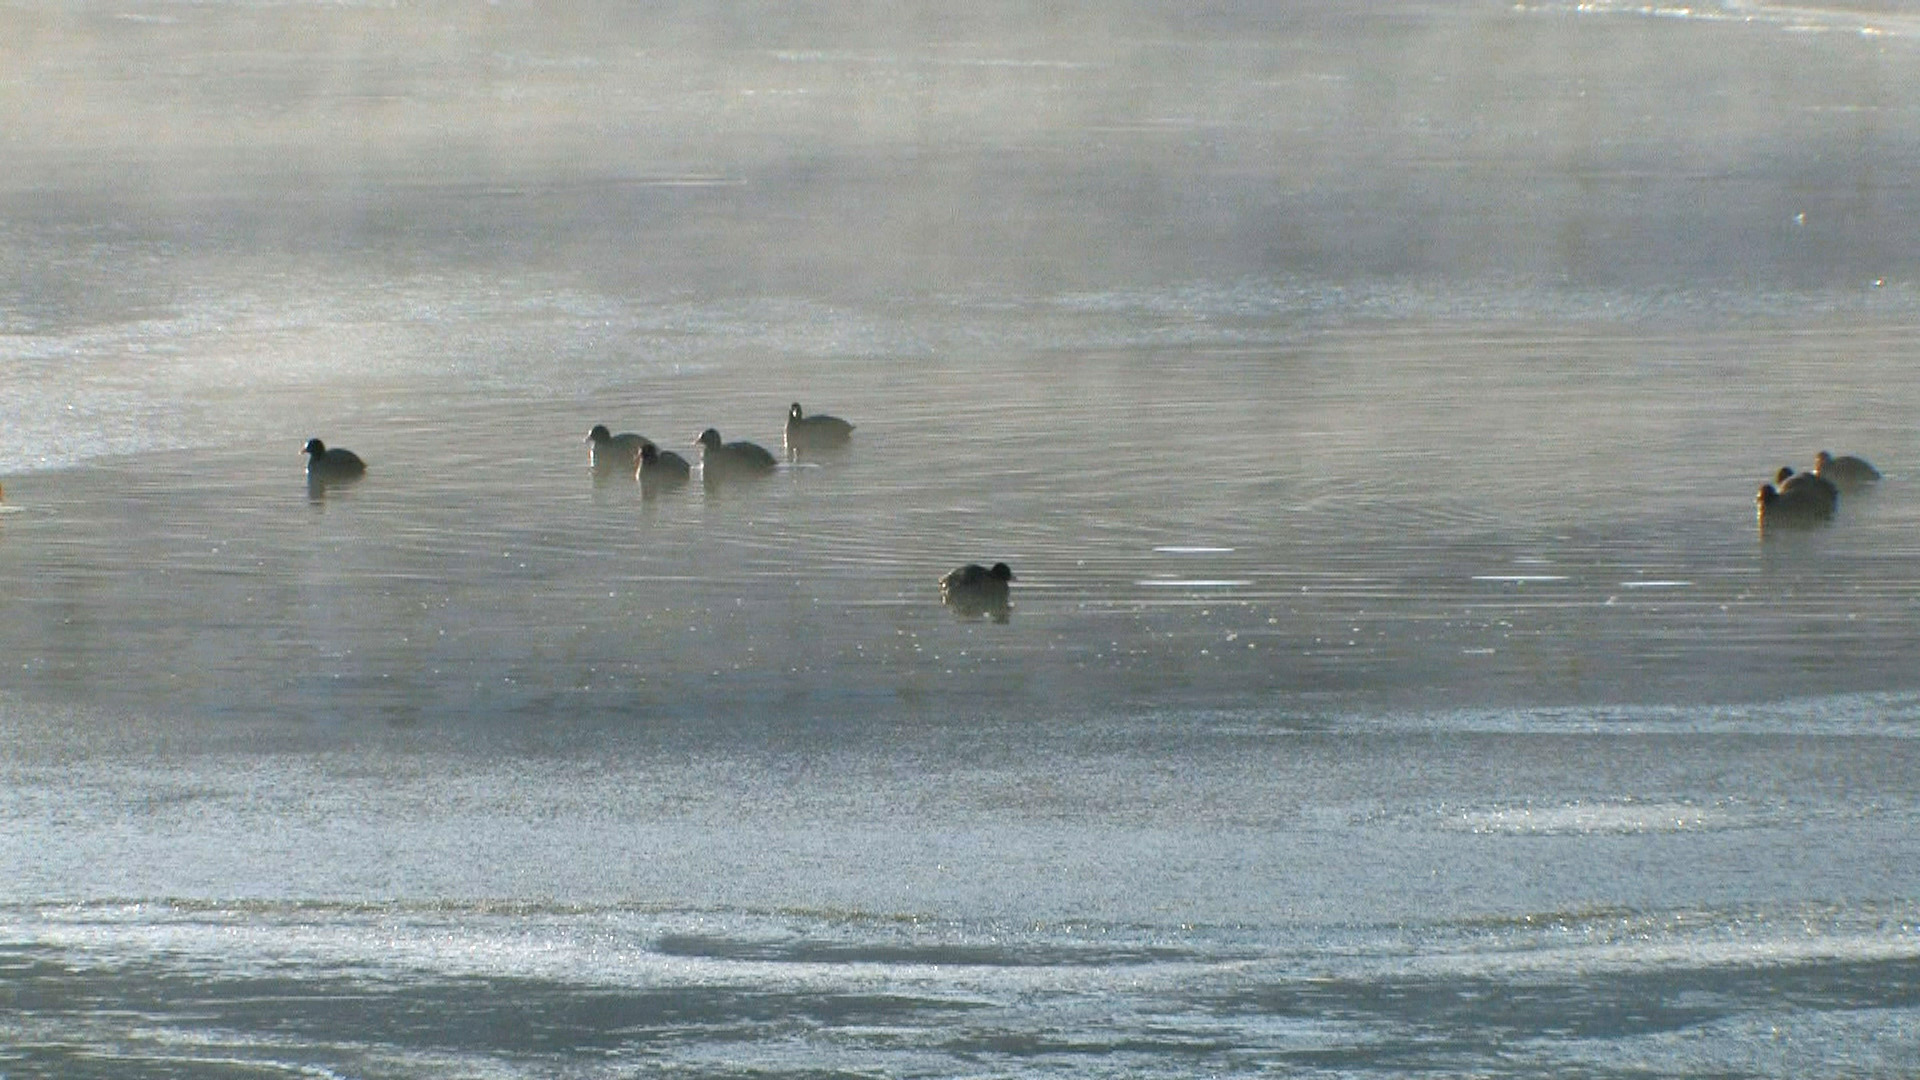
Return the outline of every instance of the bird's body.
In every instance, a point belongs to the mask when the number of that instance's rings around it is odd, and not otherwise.
[[[324,481],[345,480],[360,477],[367,470],[364,461],[351,451],[343,448],[328,448],[319,438],[311,438],[302,452],[308,457],[307,474],[311,481]]]
[[[1771,484],[1762,484],[1756,496],[1756,508],[1759,525],[1762,532],[1779,529],[1800,529],[1818,526],[1831,521],[1834,512],[1833,503],[1814,490],[1804,487],[1788,492],[1780,491]]]
[[[850,440],[855,425],[837,417],[824,415],[806,416],[798,402],[791,404],[785,428],[785,444],[789,453],[797,456],[809,451],[828,450],[845,446]]]
[[[1840,491],[1837,486],[1826,478],[1810,473],[1797,473],[1789,467],[1783,466],[1776,475],[1774,484],[1781,495],[1793,498],[1802,497],[1824,503],[1829,518],[1838,509]]]
[[[989,567],[970,563],[953,570],[939,579],[943,601],[964,615],[1005,614],[1010,604],[1010,583],[1016,579],[1007,563],[1001,562]]]
[[[1859,490],[1877,483],[1882,478],[1879,470],[1862,458],[1849,455],[1836,458],[1827,451],[1823,450],[1816,455],[1815,475],[1829,481],[1842,492]]]
[[[652,441],[636,433],[628,432],[615,435],[604,425],[595,425],[588,433],[587,440],[591,445],[590,460],[593,470],[600,474],[624,473],[633,475],[640,467],[642,450],[653,445]]]
[[[714,483],[733,478],[765,475],[773,471],[778,465],[777,459],[766,449],[753,443],[744,441],[724,442],[716,429],[708,428],[694,441],[702,447],[702,475],[705,482]]]
[[[664,451],[650,444],[642,448],[640,464],[637,475],[642,484],[651,489],[664,489],[684,485],[690,477],[691,467],[688,461],[680,455],[671,451]]]

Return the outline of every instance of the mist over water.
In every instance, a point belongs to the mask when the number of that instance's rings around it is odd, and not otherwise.
[[[1915,498],[1920,9],[1906,4],[963,5],[86,3],[0,6],[0,1073],[11,1076],[1246,1075],[1910,1076],[1914,1068],[1920,498]],[[776,449],[792,401],[856,423],[852,446],[752,482],[657,491],[587,469],[589,426],[638,431],[691,458],[703,427]],[[1823,448],[1868,456],[1887,476],[1823,529],[1761,540],[1754,488]],[[961,562],[1005,560],[1020,576],[1004,623],[943,609],[935,579]],[[316,435],[371,462],[361,482],[310,489],[299,448]]]
[[[1440,5],[1371,13],[1332,3],[1187,11],[1140,5],[1034,14],[997,7],[875,12],[830,7],[572,5],[565,17],[521,5],[63,5],[8,9],[3,255],[11,360],[36,373],[8,415],[10,469],[229,439],[262,390],[286,390],[318,417],[404,384],[549,389],[555,371],[603,385],[726,350],[780,364],[838,354],[913,366],[1037,306],[1077,305],[1091,317],[1057,344],[1139,341],[1099,312],[1148,315],[1154,340],[1283,345],[1357,318],[1679,318],[1684,323],[1838,310],[1902,321],[1911,307],[1913,117],[1907,19],[1900,11],[1741,6],[1671,18],[1585,6]],[[995,381],[1009,398],[1053,374],[1044,358],[1007,356]],[[984,307],[947,339],[902,301]],[[1795,395],[1794,372],[1740,372],[1757,389]],[[250,435],[279,434],[289,421],[277,414]]]

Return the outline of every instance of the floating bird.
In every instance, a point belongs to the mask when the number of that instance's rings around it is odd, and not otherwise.
[[[1822,449],[1816,456],[1815,474],[1830,481],[1841,492],[1858,490],[1876,484],[1881,478],[1881,472],[1864,459],[1849,455],[1836,458],[1827,451]]]
[[[1793,529],[1819,526],[1831,520],[1834,512],[1832,503],[1812,489],[1803,487],[1790,492],[1779,491],[1771,484],[1762,484],[1756,496],[1756,508],[1759,525],[1763,534],[1769,530],[1784,528]]]
[[[650,443],[640,450],[640,463],[637,473],[638,478],[645,487],[663,490],[685,484],[690,476],[690,465],[685,458],[671,451],[663,451]]]
[[[970,563],[953,570],[939,580],[943,601],[960,613],[966,615],[992,614],[1003,618],[1010,605],[1010,583],[1016,579],[1008,564],[1000,561],[990,568]]]
[[[351,451],[343,448],[328,448],[320,438],[311,438],[302,452],[308,456],[307,474],[310,481],[332,481],[353,479],[362,476],[366,469],[365,462]]]
[[[707,428],[696,441],[702,448],[702,473],[704,482],[713,483],[732,478],[765,475],[777,468],[777,461],[771,453],[754,443],[742,441],[724,443],[717,429]]]
[[[630,432],[614,435],[604,424],[597,424],[588,432],[587,441],[591,444],[590,457],[592,467],[596,473],[607,474],[617,472],[632,474],[639,468],[643,449],[654,444],[643,436]]]
[[[789,454],[798,455],[804,452],[826,450],[845,446],[849,442],[854,425],[837,417],[825,415],[805,416],[800,404],[795,402],[790,407],[785,429],[785,443]]]
[[[1810,473],[1797,473],[1790,467],[1782,466],[1776,475],[1774,483],[1780,494],[1791,497],[1798,497],[1802,492],[1809,498],[1824,502],[1829,517],[1838,509],[1840,492],[1837,486],[1826,478]]]

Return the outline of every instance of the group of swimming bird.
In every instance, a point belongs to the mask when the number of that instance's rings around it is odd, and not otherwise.
[[[1785,465],[1755,495],[1760,530],[1809,528],[1832,521],[1842,494],[1866,491],[1881,481],[1881,472],[1864,459],[1852,455],[1837,457],[1824,450],[1817,453],[1813,472],[1800,473]],[[693,467],[687,459],[634,432],[615,434],[606,425],[594,425],[587,436],[592,468],[597,477],[631,475],[648,493],[669,490],[689,483]],[[939,582],[943,600],[962,614],[1006,617],[1014,574],[1003,561],[990,567],[969,563],[948,573]],[[693,443],[701,448],[701,478],[708,487],[771,473],[779,466],[775,455],[751,441],[724,441],[717,429],[707,427]],[[789,407],[784,434],[786,451],[791,460],[848,446],[854,426],[836,416],[807,415],[797,401]],[[328,447],[316,437],[305,444],[310,485],[357,479],[366,472],[366,464],[350,450]]]
[[[589,432],[590,463],[596,477],[632,476],[648,494],[674,489],[689,482],[693,467],[687,459],[634,432],[613,433],[605,424],[595,424]],[[940,578],[942,599],[962,615],[990,615],[1003,622],[1010,607],[1009,583],[1016,579],[1005,562],[988,567],[969,563]],[[779,466],[776,457],[763,447],[748,441],[724,441],[717,429],[707,427],[693,443],[701,448],[702,483],[711,488],[733,481],[768,475]],[[789,407],[784,434],[785,448],[790,460],[839,450],[849,445],[854,425],[830,415],[807,415],[797,401]],[[320,486],[357,479],[366,473],[366,463],[350,450],[328,446],[315,437],[306,444],[308,484]]]
[[[679,487],[690,479],[693,467],[685,458],[634,432],[614,434],[606,425],[594,425],[587,437],[591,464],[596,476],[631,475],[650,491]],[[693,443],[700,446],[702,479],[710,487],[732,480],[765,475],[777,468],[777,458],[762,446],[746,441],[724,441],[717,429],[707,428]],[[821,415],[807,416],[799,403],[790,405],[785,430],[786,454],[796,460],[810,453],[832,451],[848,445],[854,426],[838,417]]]
[[[1785,528],[1806,528],[1825,524],[1834,518],[1843,494],[1862,492],[1871,488],[1881,480],[1881,473],[1865,459],[1850,455],[1837,457],[1822,449],[1816,456],[1814,471],[1800,474],[1782,465],[1772,482],[1761,485],[1756,496],[1758,522],[1762,531]]]

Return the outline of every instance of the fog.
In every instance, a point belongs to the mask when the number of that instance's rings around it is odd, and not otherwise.
[[[1911,14],[1888,4],[1854,11],[1739,5],[1672,13],[1605,5],[1102,4],[574,4],[234,5],[73,3],[0,8],[0,124],[9,161],[0,185],[7,228],[25,240],[81,227],[136,256],[143,243],[185,244],[190,258],[152,273],[191,272],[194,257],[263,256],[563,270],[609,286],[823,292],[1107,287],[1239,274],[1490,282],[1532,289],[1852,289],[1913,275],[1920,126]],[[74,292],[86,293],[92,272],[76,264]]]

